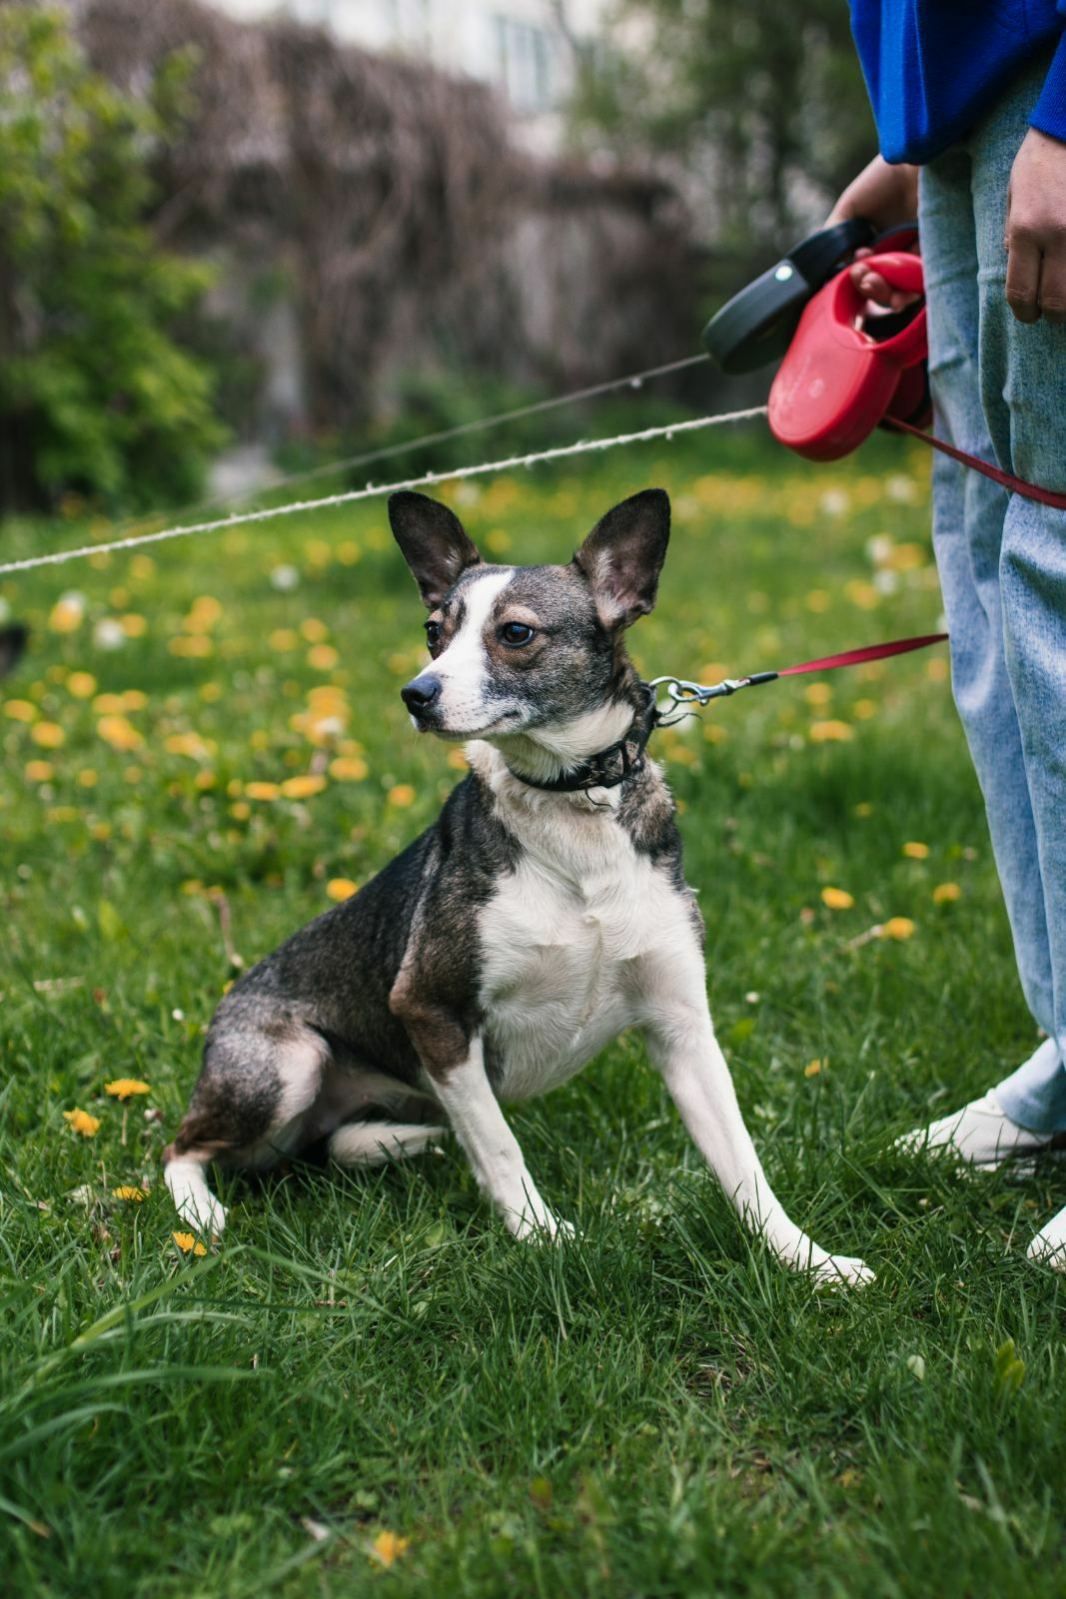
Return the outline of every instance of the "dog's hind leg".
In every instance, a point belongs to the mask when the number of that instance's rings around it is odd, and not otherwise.
[[[188,1110],[173,1143],[164,1152],[164,1177],[183,1222],[206,1235],[222,1233],[227,1211],[209,1189],[204,1171],[212,1161],[243,1168],[264,1169],[302,1145],[306,1119],[319,1095],[331,1051],[322,1036],[289,1012],[268,1013],[253,1020],[246,1014],[230,1019],[221,1011],[208,1037],[202,1069]]]
[[[380,1121],[346,1123],[334,1132],[328,1142],[328,1154],[331,1159],[344,1167],[361,1167],[381,1165],[389,1161],[419,1154],[440,1141],[447,1131],[445,1125],[391,1123]]]

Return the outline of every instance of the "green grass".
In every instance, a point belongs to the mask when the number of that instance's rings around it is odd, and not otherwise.
[[[637,1040],[623,1039],[578,1081],[510,1115],[543,1193],[581,1236],[564,1250],[516,1246],[487,1211],[457,1151],[364,1176],[294,1170],[255,1187],[224,1182],[231,1226],[205,1258],[179,1254],[158,1163],[196,1074],[200,1035],[237,956],[249,963],[326,905],[331,879],[364,880],[431,819],[454,778],[445,747],[412,736],[396,691],[419,659],[421,614],[378,502],[157,548],[149,564],[121,557],[35,574],[2,591],[36,631],[30,661],[4,689],[35,721],[3,715],[0,1155],[0,1543],[10,1593],[158,1599],[171,1595],[1049,1595],[1062,1593],[1062,1279],[1024,1262],[1027,1238],[1066,1198],[1060,1171],[976,1179],[892,1152],[895,1134],[979,1091],[1034,1046],[1019,994],[980,803],[937,652],[824,680],[823,705],[807,701],[808,679],[754,691],[657,744],[682,804],[688,870],[706,912],[711,1005],[764,1163],[790,1210],[827,1247],[865,1255],[879,1279],[861,1294],[822,1293],[775,1267],[743,1234],[692,1149]],[[753,670],[937,625],[940,604],[927,546],[926,460],[888,442],[838,468],[812,468],[769,451],[755,436],[662,446],[497,481],[456,496],[474,536],[521,559],[564,558],[609,503],[651,482],[672,492],[676,527],[657,612],[632,639],[644,671]],[[289,724],[322,682],[346,690],[349,773],[308,798],[249,799],[243,788],[308,773],[335,757]],[[146,695],[124,713],[138,746],[118,750],[99,736],[94,693]],[[4,554],[81,540],[75,524],[6,528]],[[93,644],[99,620],[135,614],[146,628],[114,652]],[[48,619],[57,596],[76,587],[86,603],[80,626],[58,633]],[[868,542],[886,534],[901,572],[876,588]],[[275,638],[319,621],[337,661]],[[115,1077],[144,1078],[152,1092],[122,1106],[102,1089]],[[382,1530],[410,1541],[388,1571],[369,1552]],[[892,916],[915,923],[906,941],[860,937]],[[101,1120],[95,1138],[79,1137],[62,1115],[77,1106]],[[283,562],[299,568],[299,587],[279,593],[269,576]],[[182,622],[203,594],[221,602],[216,622],[203,606],[191,636]],[[812,742],[812,723],[843,723],[851,738]],[[182,635],[210,639],[202,656],[170,652]],[[851,909],[826,908],[823,887],[850,892]],[[143,1204],[113,1198],[114,1187],[144,1184]],[[934,904],[933,887],[949,881],[962,897]]]

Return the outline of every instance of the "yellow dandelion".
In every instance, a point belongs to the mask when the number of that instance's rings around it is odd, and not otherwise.
[[[204,628],[216,625],[223,613],[223,608],[220,602],[215,596],[204,595],[196,598],[190,608],[190,616],[194,616]]]
[[[268,636],[268,644],[271,649],[280,653],[289,652],[297,648],[299,644],[299,636],[294,629],[280,628],[272,631]]]
[[[833,886],[826,886],[821,891],[821,899],[828,908],[835,910],[844,910],[852,908],[854,904],[854,897],[850,892]]]
[[[334,669],[339,661],[339,653],[332,645],[321,643],[312,646],[307,655],[307,662],[313,669],[326,671]]]
[[[125,635],[130,638],[139,638],[144,636],[147,632],[148,625],[145,617],[137,613],[125,613],[119,619],[119,625]]]
[[[151,577],[155,571],[155,562],[153,558],[145,554],[138,554],[133,557],[130,566],[131,576],[138,579],[145,579]]]
[[[823,1069],[823,1060],[816,1058],[810,1061],[804,1069],[804,1077],[811,1078],[821,1073]]]
[[[203,684],[199,691],[199,695],[202,701],[206,703],[216,703],[222,696],[223,690],[220,684],[212,681]]]
[[[123,695],[114,693],[103,693],[96,696],[92,705],[93,711],[99,715],[105,715],[122,714],[126,709]]]
[[[98,773],[93,769],[90,768],[80,769],[77,775],[77,781],[79,785],[85,788],[92,788],[96,786],[98,781]]]
[[[196,1239],[192,1233],[175,1231],[172,1235],[173,1240],[176,1245],[183,1253],[201,1257],[207,1254],[205,1245]]]
[[[207,759],[214,751],[215,747],[194,731],[190,731],[168,735],[164,741],[164,747],[168,753],[183,755],[199,761]]]
[[[831,597],[826,590],[817,589],[809,592],[806,598],[806,604],[808,609],[815,613],[823,613],[828,610],[831,602]]]
[[[877,702],[870,699],[864,698],[856,702],[853,709],[854,716],[861,720],[866,720],[876,716],[879,708]]]
[[[148,1094],[152,1091],[150,1085],[142,1080],[121,1078],[114,1080],[104,1085],[104,1091],[109,1095],[124,1101],[128,1098]]]
[[[902,941],[909,939],[915,933],[916,925],[913,920],[905,917],[893,917],[881,925],[881,937]]]
[[[194,775],[193,786],[200,791],[213,789],[217,784],[218,778],[214,771],[207,769],[201,769]]]
[[[839,720],[830,719],[811,723],[809,734],[812,743],[818,743],[840,741],[847,741],[853,738],[853,731],[849,724]]]
[[[403,1555],[410,1545],[410,1539],[402,1537],[388,1530],[382,1530],[374,1540],[372,1546],[372,1552],[375,1558],[385,1567],[390,1567],[399,1558]]]
[[[96,841],[107,841],[112,835],[112,829],[111,824],[105,821],[96,821],[91,824],[89,828],[90,837]]]
[[[214,644],[211,638],[201,633],[174,636],[168,643],[169,652],[177,657],[197,659],[207,658],[213,654]]]
[[[312,617],[304,619],[300,626],[300,632],[306,641],[313,644],[325,641],[329,635],[329,629],[321,620]]]
[[[310,797],[323,791],[327,786],[327,780],[324,775],[307,773],[296,775],[285,780],[281,785],[281,792],[287,798],[301,799]]]
[[[66,735],[63,728],[58,724],[51,722],[38,722],[31,728],[30,737],[35,743],[44,748],[51,749],[59,748],[65,743]]]
[[[360,756],[339,756],[331,762],[329,769],[331,777],[340,781],[362,781],[368,774],[368,765]]]
[[[880,598],[878,591],[871,583],[859,580],[852,580],[845,585],[845,593],[852,603],[862,609],[873,609],[878,605]]]
[[[251,813],[251,806],[245,801],[241,800],[236,802],[229,807],[229,813],[235,820],[244,821],[250,817]]]
[[[911,841],[903,844],[901,853],[908,858],[918,860],[925,860],[929,854],[929,846],[923,842]]]
[[[461,771],[465,771],[469,770],[469,762],[463,750],[461,749],[451,749],[447,756],[447,765],[452,768]]]
[[[124,715],[115,714],[102,716],[97,723],[97,734],[116,751],[131,751],[143,746],[143,737]]]
[[[416,797],[415,788],[409,784],[398,784],[388,791],[387,799],[389,804],[396,807],[405,808],[413,804]]]
[[[804,699],[813,707],[825,707],[832,698],[832,689],[829,684],[820,681],[811,684],[804,690]]]
[[[122,1185],[112,1190],[113,1197],[123,1201],[134,1203],[142,1203],[146,1196],[141,1188],[131,1185]]]
[[[18,699],[13,699],[5,702],[3,709],[6,716],[12,719],[26,723],[34,722],[38,715],[37,707],[29,701]]]
[[[148,705],[148,695],[142,691],[135,689],[126,689],[121,695],[121,710],[128,713],[143,710]]]
[[[932,895],[933,903],[938,904],[950,903],[960,899],[962,895],[962,890],[959,884],[954,882],[944,882],[933,888]]]
[[[357,543],[353,540],[342,541],[338,547],[337,552],[338,559],[342,564],[349,565],[357,564],[361,557],[361,552]]]
[[[97,680],[91,673],[84,671],[73,671],[66,680],[66,686],[70,694],[77,699],[88,699],[94,695],[97,689]]]
[[[52,609],[49,619],[49,625],[53,631],[60,633],[70,633],[77,630],[83,620],[84,608],[81,604],[66,600],[60,600]]]
[[[99,1119],[79,1108],[75,1108],[72,1110],[63,1112],[64,1119],[68,1121],[73,1131],[88,1139],[95,1136],[101,1124]]]
[[[245,785],[245,794],[249,799],[263,801],[271,801],[277,799],[282,791],[280,785],[274,782],[266,781],[251,781]]]
[[[948,660],[942,657],[935,657],[926,662],[926,676],[930,681],[938,683],[947,681],[949,675],[949,665]]]
[[[33,782],[49,782],[54,774],[54,766],[46,760],[30,760],[26,765],[24,771],[27,780]]]
[[[351,897],[357,892],[358,886],[354,881],[341,877],[331,879],[327,882],[326,889],[327,896],[334,901],[341,902]]]

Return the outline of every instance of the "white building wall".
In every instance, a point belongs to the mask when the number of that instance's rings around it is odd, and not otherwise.
[[[214,4],[238,19],[255,20],[281,14],[311,25],[328,28],[338,39],[373,50],[399,52],[422,58],[450,72],[469,75],[495,86],[507,99],[530,143],[547,151],[558,147],[562,133],[562,112],[573,85],[575,66],[573,40],[592,42],[603,37],[610,0],[565,0],[561,6],[551,0],[213,0]]]

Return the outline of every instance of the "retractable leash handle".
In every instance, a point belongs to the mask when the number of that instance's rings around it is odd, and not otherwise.
[[[866,302],[846,267],[814,296],[804,310],[790,346],[771,387],[767,414],[776,439],[810,460],[831,461],[850,453],[888,416],[914,422],[925,408],[925,366],[928,350],[924,300],[899,330],[879,338],[878,319],[866,315]],[[893,288],[909,294],[923,295],[924,282],[921,258],[911,251],[897,250],[870,255],[862,265],[881,276]]]

